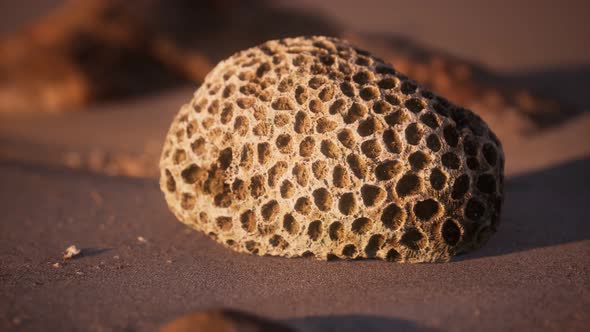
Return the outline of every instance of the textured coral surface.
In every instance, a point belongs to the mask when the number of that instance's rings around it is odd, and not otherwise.
[[[478,116],[428,91],[367,52],[358,49],[341,40],[323,37],[280,39],[238,53],[217,65],[196,92],[192,101],[181,108],[169,131],[161,159],[161,186],[171,210],[183,222],[237,251],[290,257],[311,256],[321,259],[342,258],[374,258],[411,262],[446,261],[452,256],[481,246],[497,228],[502,199],[504,157],[500,142]]]

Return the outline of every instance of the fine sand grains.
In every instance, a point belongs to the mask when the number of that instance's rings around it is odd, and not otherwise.
[[[292,257],[309,256],[321,259],[344,258],[373,258],[411,262],[446,261],[452,256],[482,246],[497,228],[502,200],[504,156],[500,142],[478,116],[424,89],[379,59],[340,40],[326,37],[279,39],[238,53],[214,67],[189,104],[183,106],[173,122],[165,142],[160,164],[161,172],[160,184],[170,208],[181,221],[236,251]]]

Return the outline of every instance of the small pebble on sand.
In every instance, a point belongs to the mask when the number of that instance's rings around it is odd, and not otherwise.
[[[75,257],[81,254],[81,250],[76,247],[75,245],[72,245],[67,248],[63,257],[65,259],[70,259]]]

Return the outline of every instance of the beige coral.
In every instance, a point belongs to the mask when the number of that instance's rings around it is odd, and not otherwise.
[[[321,259],[342,258],[378,258],[394,261],[416,262],[447,261],[451,256],[481,246],[497,228],[502,199],[504,157],[500,142],[480,118],[472,112],[454,105],[420,86],[377,58],[339,39],[323,37],[301,37],[272,41],[236,54],[215,66],[189,104],[184,105],[174,120],[165,142],[160,164],[162,189],[173,213],[183,222],[237,251],[262,255],[311,256]]]

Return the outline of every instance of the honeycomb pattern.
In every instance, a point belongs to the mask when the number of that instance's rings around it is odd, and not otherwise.
[[[326,37],[309,37],[270,41],[258,47],[239,52],[216,66],[188,104],[184,105],[172,123],[161,157],[161,186],[171,210],[183,222],[236,251],[262,255],[298,256],[331,259],[377,258],[397,262],[424,262],[447,261],[451,256],[480,247],[497,228],[502,201],[504,157],[500,142],[478,116],[424,89],[379,59],[340,40]]]

